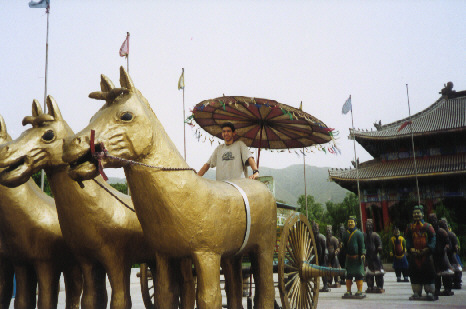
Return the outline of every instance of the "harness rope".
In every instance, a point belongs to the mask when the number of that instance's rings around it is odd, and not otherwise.
[[[112,196],[121,203],[127,208],[133,212],[135,212],[136,211],[132,208],[122,200],[116,195],[112,192],[106,187],[102,184],[97,181],[98,180],[92,179],[94,182],[98,184],[98,185]]]

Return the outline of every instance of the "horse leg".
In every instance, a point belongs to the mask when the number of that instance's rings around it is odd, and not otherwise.
[[[81,269],[83,274],[84,284],[83,289],[83,293],[81,301],[81,307],[84,309],[93,309],[106,308],[108,299],[107,295],[106,284],[106,273],[104,269],[100,264],[96,263],[92,263],[88,261],[80,260]]]
[[[223,258],[221,260],[221,264],[223,272],[225,279],[225,288],[227,296],[227,308],[232,309],[242,309],[242,293],[243,289],[242,266],[242,256],[233,256],[235,257]]]
[[[83,287],[83,278],[81,269],[73,257],[71,262],[69,262],[65,265],[63,275],[64,273],[64,278],[66,297],[66,309],[79,309],[80,299]]]
[[[222,300],[220,288],[220,255],[212,252],[193,252],[193,258],[197,274],[197,303],[199,309],[217,309],[222,307]]]
[[[14,309],[34,309],[36,306],[36,294],[37,278],[36,273],[33,267],[29,265],[21,264],[14,267],[16,279],[16,294],[14,304]]]
[[[156,254],[156,262],[154,270],[152,274],[154,279],[154,296],[155,294],[154,303],[154,307],[157,309],[177,309],[179,305],[179,289],[174,267],[170,260],[166,257],[157,253]]]
[[[254,308],[261,309],[274,308],[275,292],[274,284],[273,279],[273,247],[267,249],[261,248],[256,249],[254,253],[250,254],[251,258],[251,264],[253,269],[254,279],[255,285]]]
[[[118,257],[112,256],[116,258],[111,261],[111,265],[110,262],[107,267],[109,280],[112,290],[110,305],[110,309],[128,309],[132,307],[130,292],[130,282],[131,266],[124,257]]]
[[[12,264],[8,259],[4,258],[0,258],[0,309],[7,309],[9,308],[13,292],[14,269]]]
[[[36,270],[38,281],[39,286],[38,301],[38,309],[48,309],[57,308],[58,300],[59,286],[60,272],[54,263],[45,263],[41,262],[36,265]]]
[[[181,304],[180,309],[194,309],[195,305],[195,300],[196,296],[194,279],[192,271],[192,258],[184,258],[180,260],[180,269],[182,278],[181,279],[181,285],[182,289],[181,294]]]

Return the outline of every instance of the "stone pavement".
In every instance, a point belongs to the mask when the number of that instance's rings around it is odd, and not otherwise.
[[[387,272],[385,276],[385,288],[386,292],[382,294],[367,294],[366,298],[361,300],[345,299],[340,299],[346,290],[343,286],[339,288],[332,288],[330,292],[326,293],[319,293],[318,304],[317,308],[321,309],[334,308],[343,308],[364,309],[366,308],[375,309],[419,308],[451,308],[453,309],[466,308],[466,286],[461,290],[454,290],[455,295],[448,297],[440,297],[438,301],[431,302],[409,301],[409,296],[411,296],[412,292],[410,283],[397,283],[394,272]],[[132,308],[137,309],[145,309],[142,299],[140,289],[139,279],[136,275],[139,270],[133,268],[131,278],[131,284]],[[59,296],[59,302],[58,309],[65,309],[65,294],[63,290],[64,285],[62,281],[61,286],[62,290]],[[281,303],[278,289],[276,289],[276,298],[279,304]],[[244,298],[244,308],[246,309],[246,298]],[[107,281],[109,296],[111,291]],[[353,284],[353,293],[356,289],[355,283]],[[9,308],[14,309],[13,301]],[[226,297],[222,299],[226,304]],[[364,291],[367,287],[364,282]],[[275,281],[277,281],[277,275],[275,274]]]

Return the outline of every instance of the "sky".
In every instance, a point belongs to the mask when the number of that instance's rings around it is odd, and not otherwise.
[[[119,84],[119,67],[127,65],[126,59],[119,56],[119,48],[130,31],[129,72],[136,86],[147,99],[177,147],[183,154],[183,92],[176,88],[181,71],[185,69],[185,112],[187,117],[192,107],[201,101],[227,95],[245,96],[270,99],[296,107],[303,101],[303,109],[340,133],[336,143],[342,153],[338,156],[315,151],[305,156],[306,164],[321,167],[349,167],[354,156],[353,143],[348,137],[352,121],[350,113],[343,115],[340,110],[348,95],[352,96],[354,123],[355,128],[374,129],[373,122],[390,123],[408,116],[407,83],[412,114],[422,111],[439,98],[438,93],[446,82],[452,81],[457,91],[466,90],[466,0],[330,1],[200,1],[50,0],[47,93],[55,98],[64,118],[76,133],[83,129],[103,102],[88,98],[89,93],[100,89],[100,73],[108,76],[115,85]],[[25,128],[20,124],[24,116],[30,115],[33,98],[44,102],[47,17],[44,9],[28,8],[28,0],[0,0],[0,27],[2,34],[0,113],[4,118],[10,135],[16,139]],[[196,140],[192,128],[185,126],[187,161],[194,169],[200,169],[218,144]],[[303,163],[303,157],[293,152],[281,153],[262,151],[259,165],[274,168],[282,168]],[[370,155],[357,144],[356,151],[361,162],[371,159]],[[123,171],[106,169],[107,176],[124,177]]]

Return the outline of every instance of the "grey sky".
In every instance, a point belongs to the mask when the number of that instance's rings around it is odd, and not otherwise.
[[[430,106],[439,96],[438,92],[447,81],[453,81],[457,90],[466,90],[466,1],[169,1],[78,1],[52,0],[50,17],[48,93],[56,99],[64,117],[75,132],[80,131],[102,104],[88,98],[88,94],[99,89],[100,74],[105,74],[118,85],[120,64],[126,66],[126,60],[117,54],[128,30],[131,34],[129,66],[130,76],[148,101],[182,154],[183,145],[182,92],[176,89],[181,67],[185,68],[185,90],[186,114],[199,101],[224,95],[238,95],[267,98],[297,107],[303,100],[303,109],[340,132],[337,143],[343,154],[338,156],[316,152],[306,156],[306,163],[317,166],[348,167],[354,155],[352,142],[347,140],[351,119],[350,114],[342,115],[341,108],[348,96],[352,95],[355,127],[371,129],[376,120],[388,123],[407,116],[406,82],[409,86],[412,114]],[[0,27],[2,35],[0,114],[4,116],[10,135],[16,139],[24,129],[21,125],[22,118],[31,113],[31,102],[36,97],[43,105],[44,85],[46,21],[45,9],[30,9],[27,1],[0,0]],[[217,144],[196,141],[192,129],[186,127],[188,163],[198,170],[207,159]],[[293,153],[271,153],[263,151],[261,155],[261,166],[281,168],[302,163],[302,158]],[[371,157],[358,146],[357,150],[362,162]],[[108,170],[109,175],[122,177],[122,171]]]

